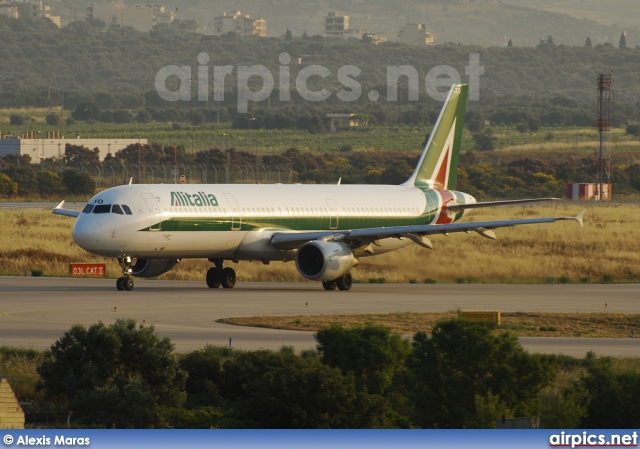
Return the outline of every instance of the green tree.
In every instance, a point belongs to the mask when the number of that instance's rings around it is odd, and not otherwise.
[[[588,397],[585,401],[587,412],[580,425],[586,428],[629,428],[637,426],[640,403],[636,400],[640,392],[640,374],[637,369],[629,370],[614,369],[613,360],[609,357],[587,359],[587,371],[581,381],[582,385],[576,385],[577,389],[584,387],[588,393]],[[610,412],[615,409],[615,413]]]
[[[64,157],[67,165],[74,165],[95,163],[99,162],[99,149],[95,148],[91,150],[84,146],[80,145],[74,145],[69,143],[65,143],[65,152]]]
[[[180,368],[172,352],[173,346],[168,338],[160,338],[155,334],[153,326],[137,326],[135,320],[117,320],[113,325],[107,326],[100,322],[87,328],[77,323],[50,347],[37,370],[42,380],[40,387],[44,390],[47,399],[67,406],[72,413],[72,419],[84,425],[124,428],[151,428],[166,427],[166,409],[181,406],[184,401],[184,384],[187,376]]]
[[[28,163],[25,164],[26,160],[21,157],[21,166],[11,166],[2,170],[2,172],[18,184],[18,194],[23,195],[28,195],[37,192],[38,186],[36,173],[32,166]]]
[[[59,114],[55,113],[52,112],[47,115],[45,119],[47,124],[50,126],[58,126],[60,123],[60,118]]]
[[[66,192],[66,188],[62,181],[62,177],[57,173],[49,171],[41,171],[37,173],[38,191],[39,194],[45,196],[53,195],[62,194]]]
[[[627,134],[632,135],[637,137],[640,136],[640,124],[635,123],[631,123],[626,126],[626,130],[625,130]]]
[[[592,43],[590,37],[587,37],[585,43],[584,47],[590,47],[588,48],[592,47]]]
[[[482,132],[474,133],[473,137],[475,144],[475,149],[479,151],[490,151],[495,149],[495,142],[496,140],[494,136],[491,128],[487,128]]]
[[[515,336],[508,334],[492,335],[487,323],[455,319],[441,322],[434,327],[430,338],[424,333],[415,334],[412,354],[408,361],[411,387],[411,399],[414,409],[414,424],[424,427],[449,428],[482,427],[490,426],[503,414],[517,413],[520,417],[531,412],[531,407],[541,388],[553,378],[554,371],[544,364],[540,357],[528,354],[519,344]]]
[[[23,116],[18,114],[11,114],[10,117],[10,124],[14,126],[21,126],[23,125],[25,120]]]
[[[291,30],[289,29],[287,29],[285,33],[285,41],[291,41],[293,39]]]
[[[619,48],[622,49],[626,48],[627,47],[626,38],[626,32],[622,32],[620,37],[619,44]]]
[[[78,103],[71,115],[75,120],[79,120],[87,122],[91,122],[95,121],[98,117],[100,113],[100,108],[98,104],[94,101],[83,101]]]
[[[113,122],[118,124],[129,123],[133,122],[134,118],[130,111],[121,109],[119,109],[113,113]]]
[[[3,173],[0,173],[0,196],[10,197],[18,193],[18,184],[11,179],[10,177]]]
[[[65,169],[62,174],[62,182],[65,186],[68,192],[73,195],[91,195],[94,193],[96,186],[94,179],[86,172],[80,172],[74,169]]]
[[[135,117],[135,121],[139,123],[146,123],[150,122],[152,118],[150,112],[146,109],[140,109],[137,113]]]
[[[357,389],[353,374],[343,374],[340,369],[326,366],[313,356],[302,357],[297,355],[288,347],[276,352],[264,350],[236,353],[224,362],[218,386],[220,392],[228,402],[231,414],[243,422],[243,426],[265,428],[373,428],[382,426],[382,400]]]
[[[510,38],[507,44],[507,47],[512,47],[513,45],[512,39]]]
[[[321,361],[330,366],[339,368],[345,373],[353,373],[369,393],[384,394],[392,384],[394,377],[404,366],[404,361],[410,352],[410,343],[397,334],[392,334],[388,327],[370,323],[364,326],[347,329],[337,324],[317,332],[315,337],[318,343],[317,348],[321,356]]]

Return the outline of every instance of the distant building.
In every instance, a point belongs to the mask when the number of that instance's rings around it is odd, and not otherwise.
[[[343,113],[330,113],[325,116],[330,119],[330,132],[337,132],[338,128],[360,127],[368,125],[368,121],[362,118],[355,114]]]
[[[261,18],[253,19],[247,14],[243,14],[240,10],[229,13],[224,12],[222,16],[217,16],[214,18],[213,29],[213,35],[223,35],[232,32],[242,36],[246,36],[255,35],[265,37],[266,35],[266,20]]]
[[[137,4],[128,6],[110,1],[93,3],[85,8],[86,17],[89,18],[103,21],[108,26],[130,26],[139,31],[145,32],[149,31],[158,25],[178,26],[182,29],[187,29],[195,31],[199,31],[199,26],[196,20],[176,19],[174,11],[167,12],[164,5],[160,4]],[[190,23],[184,27],[184,23]],[[174,24],[175,20],[179,22]]]
[[[351,38],[360,39],[365,39],[377,45],[387,40],[365,29],[354,29],[350,28],[349,16],[339,15],[335,12],[329,12],[327,16],[325,16],[325,28],[322,34],[325,38],[341,38],[346,40]]]
[[[184,31],[199,32],[199,22],[194,19],[176,19],[171,22],[171,26],[178,28]]]
[[[18,7],[12,4],[6,4],[2,3],[1,5],[0,3],[0,16],[8,17],[18,19],[19,15]]]
[[[398,41],[407,45],[424,46],[435,45],[435,36],[428,30],[424,24],[414,24],[410,23],[405,25],[404,29],[398,33]]]
[[[336,12],[329,12],[325,19],[325,34],[331,36],[337,36],[342,37],[346,34],[349,34],[349,16],[341,15],[337,15]]]
[[[19,17],[42,18],[46,18],[50,20],[60,28],[61,20],[60,16],[51,16],[51,6],[43,4],[42,0],[13,0],[10,6],[14,6],[17,7]],[[13,12],[9,12],[10,16],[16,18]]]
[[[123,149],[129,145],[139,144],[143,145],[147,145],[147,139],[123,139],[117,138],[113,139],[71,138],[66,138],[58,131],[49,131],[47,138],[38,138],[36,133],[32,131],[20,136],[9,136],[5,135],[0,140],[0,156],[11,155],[29,155],[33,163],[37,163],[43,159],[64,159],[66,144],[83,146],[92,150],[95,148],[99,148],[99,159],[103,161],[108,153],[114,154],[118,151]]]

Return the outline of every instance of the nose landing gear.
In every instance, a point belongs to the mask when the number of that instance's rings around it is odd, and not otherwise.
[[[122,291],[129,291],[133,290],[134,286],[134,281],[130,276],[131,270],[131,266],[133,261],[131,257],[127,256],[118,258],[118,261],[122,269],[123,276],[117,279],[116,284],[117,290]]]

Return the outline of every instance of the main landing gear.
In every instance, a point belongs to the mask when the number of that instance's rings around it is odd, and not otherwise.
[[[323,281],[322,283],[324,290],[334,290],[337,288],[340,290],[347,291],[351,289],[352,285],[352,277],[350,273],[347,274],[332,281]]]
[[[236,271],[229,267],[223,269],[223,260],[219,259],[210,259],[211,262],[215,263],[216,267],[212,267],[207,271],[206,280],[207,286],[210,288],[218,288],[221,286],[224,288],[234,288],[236,284]]]
[[[116,284],[117,290],[122,291],[129,291],[133,290],[134,286],[134,282],[130,275],[131,272],[132,258],[127,256],[128,257],[123,257],[117,259],[122,269],[123,276],[117,279]]]

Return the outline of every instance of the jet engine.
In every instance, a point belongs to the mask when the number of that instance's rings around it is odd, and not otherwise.
[[[296,256],[296,266],[300,274],[309,280],[332,281],[348,273],[353,267],[358,265],[358,261],[351,250],[346,246],[339,243],[317,240],[303,244],[298,250]]]
[[[158,276],[172,269],[178,261],[175,259],[136,259],[135,263],[131,267],[131,275],[138,277],[153,277]]]

